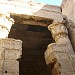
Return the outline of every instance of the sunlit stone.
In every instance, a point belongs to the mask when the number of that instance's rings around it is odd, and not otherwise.
[[[8,13],[2,13],[4,12],[0,13],[0,38],[7,38],[11,28],[12,24],[14,24],[14,21],[11,17],[10,19],[10,14]]]

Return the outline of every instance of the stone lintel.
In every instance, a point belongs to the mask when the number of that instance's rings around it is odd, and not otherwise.
[[[53,20],[54,19],[49,19],[45,17],[46,18],[37,16],[30,15],[18,14],[11,14],[11,17],[15,20],[15,24],[25,24],[34,25],[45,26],[46,27],[50,24],[52,24]]]

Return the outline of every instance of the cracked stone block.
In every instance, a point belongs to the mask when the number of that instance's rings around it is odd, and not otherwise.
[[[14,50],[16,51],[12,50],[7,50],[6,48],[5,53],[5,60],[15,60],[21,57],[22,52],[19,50]]]
[[[4,69],[3,73],[18,73],[19,71],[19,62],[17,61],[11,60],[7,61],[9,60],[5,61],[4,62]]]

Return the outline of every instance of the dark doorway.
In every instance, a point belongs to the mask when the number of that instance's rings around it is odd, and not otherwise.
[[[11,29],[9,36],[9,38],[13,38],[22,40],[23,42],[22,52],[23,50],[22,55],[22,57],[20,63],[20,75],[51,75],[51,72],[47,65],[46,66],[44,55],[45,50],[46,52],[47,47],[50,43],[54,42],[52,38],[51,34],[48,30],[47,27],[45,27],[34,25],[36,26],[32,25],[28,25],[18,24],[14,24]]]

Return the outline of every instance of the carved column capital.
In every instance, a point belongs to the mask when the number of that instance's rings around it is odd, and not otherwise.
[[[62,40],[65,39],[66,40],[66,38],[68,38],[68,31],[67,31],[67,28],[64,25],[63,23],[60,23],[60,22],[54,22],[52,24],[48,26],[49,31],[51,31],[53,39],[55,40],[56,43],[60,43],[62,41],[63,42]],[[61,38],[62,40],[60,41]],[[62,39],[62,38],[64,38]]]
[[[10,31],[12,24],[14,24],[14,20],[11,18],[9,13],[0,13],[0,38],[4,38],[8,37],[8,35]]]

